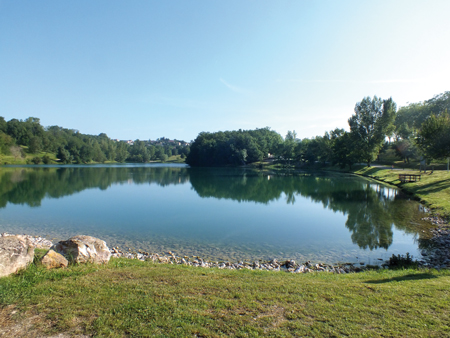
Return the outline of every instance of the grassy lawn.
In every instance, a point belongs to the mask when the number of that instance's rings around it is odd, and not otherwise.
[[[242,270],[234,271],[159,264],[122,259],[112,259],[106,266],[80,265],[58,270],[46,270],[37,263],[15,276],[0,279],[0,334],[16,322],[16,336],[53,335],[59,333],[70,335],[84,334],[102,337],[154,337],[228,337],[288,337],[295,336],[328,337],[341,336],[364,337],[396,336],[413,337],[437,337],[450,336],[450,271],[390,270],[369,271],[356,274],[338,275],[326,273],[296,274]]]
[[[101,337],[290,337],[381,337],[450,337],[450,270],[380,270],[341,275],[325,273],[293,274],[282,272],[207,269],[113,258],[107,266],[71,265],[68,269],[46,270],[37,261],[46,251],[37,249],[35,263],[19,274],[0,279],[0,337],[43,337],[62,333],[66,336],[83,335]],[[354,169],[354,173],[396,185],[419,198],[436,212],[448,217],[450,213],[450,174],[444,171],[422,174],[421,182],[401,183],[397,174],[418,174],[417,170],[395,170],[361,166]]]
[[[55,164],[57,163],[57,159],[55,154],[53,153],[42,152],[35,154],[31,154],[27,152],[29,147],[21,146],[22,149],[24,149],[25,157],[17,156],[10,155],[0,154],[0,164],[19,165],[32,164],[31,160],[35,157],[40,157],[42,160],[42,157],[46,155],[49,156],[50,160],[50,164]]]
[[[25,157],[24,157],[0,154],[0,165],[4,164],[9,165],[22,165],[33,164],[32,159],[35,157],[42,157],[46,155],[50,157],[50,164],[60,164],[58,159],[56,158],[56,154],[52,153],[41,152],[37,154],[33,154],[27,153],[27,147],[21,146],[25,152]],[[173,155],[167,159],[166,163],[185,163],[185,159],[178,155]],[[117,164],[120,162],[112,161],[106,161],[102,164]],[[151,163],[161,163],[161,160],[152,160]],[[87,164],[99,164],[99,162],[92,161]]]

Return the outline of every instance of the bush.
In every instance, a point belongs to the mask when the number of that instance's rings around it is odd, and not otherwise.
[[[411,255],[407,252],[405,256],[399,254],[398,256],[392,255],[392,256],[387,264],[388,265],[390,269],[395,269],[414,268],[418,268],[418,262],[417,260],[413,261],[413,256]]]
[[[46,164],[50,164],[50,157],[48,155],[44,155],[42,158],[43,163]]]
[[[41,163],[42,161],[43,160],[39,157],[38,156],[34,157],[31,161],[35,164],[36,164],[36,165]]]

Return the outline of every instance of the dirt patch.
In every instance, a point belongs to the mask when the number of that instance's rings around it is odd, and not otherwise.
[[[275,305],[268,309],[269,310],[259,314],[255,319],[256,320],[269,317],[270,319],[271,317],[271,326],[265,328],[263,332],[267,333],[271,330],[277,328],[283,323],[287,321],[287,320],[284,314],[285,314],[285,308],[281,307]]]
[[[91,336],[85,335],[76,335],[69,332],[55,334],[53,335],[44,334],[41,328],[47,326],[48,328],[52,324],[46,320],[43,315],[35,315],[27,313],[20,313],[13,304],[0,309],[0,337],[5,338],[69,338],[73,337],[80,338],[88,338]]]

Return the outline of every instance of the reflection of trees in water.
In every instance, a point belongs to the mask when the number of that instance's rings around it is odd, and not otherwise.
[[[238,171],[230,171],[205,169],[201,172],[196,171],[190,173],[190,180],[193,187],[201,197],[226,198],[241,201],[252,201],[266,204],[273,200],[278,200],[284,193],[287,204],[294,204],[297,196],[305,197],[335,212],[340,212],[347,216],[346,226],[351,232],[352,241],[361,248],[366,249],[388,248],[393,243],[393,224],[398,229],[418,236],[419,232],[414,226],[412,220],[417,213],[417,204],[403,199],[396,190],[376,184],[369,183],[365,180],[347,176],[308,175],[300,176],[270,176],[254,173]]]
[[[0,171],[0,207],[5,207],[7,203],[20,204],[25,204],[31,206],[40,206],[41,202],[45,197],[58,198],[80,192],[86,189],[98,188],[102,190],[105,190],[114,184],[126,184],[131,182],[135,184],[156,184],[162,186],[185,183],[189,180],[185,168],[177,167],[155,167],[150,169],[146,167],[95,167],[85,168],[64,167],[62,168],[5,168]]]
[[[417,212],[417,203],[405,200],[393,190],[353,177],[343,175],[307,174],[300,176],[269,175],[249,170],[230,168],[218,168],[146,167],[97,167],[81,168],[68,167],[64,168],[5,168],[0,171],[0,207],[5,207],[8,202],[16,204],[26,204],[30,206],[38,206],[45,197],[57,198],[94,188],[106,189],[113,184],[156,184],[162,186],[191,182],[193,188],[200,197],[209,197],[267,204],[284,196],[287,204],[295,204],[299,195],[316,203],[320,203],[326,208],[347,215],[346,226],[352,234],[352,241],[360,247],[365,249],[388,248],[393,242],[393,226],[408,233],[419,234],[412,221]]]

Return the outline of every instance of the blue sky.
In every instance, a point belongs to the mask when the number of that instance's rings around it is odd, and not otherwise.
[[[109,137],[121,139],[153,139],[163,137],[192,140],[201,132],[269,127],[284,136],[288,130],[296,130],[299,138],[314,137],[337,127],[349,129],[347,122],[356,103],[366,96],[391,97],[400,106],[425,100],[450,89],[450,25],[448,21],[450,1],[379,0],[375,1],[174,1],[22,1],[0,0],[0,115],[6,119],[39,117],[43,126],[58,125],[89,134],[107,133]]]

